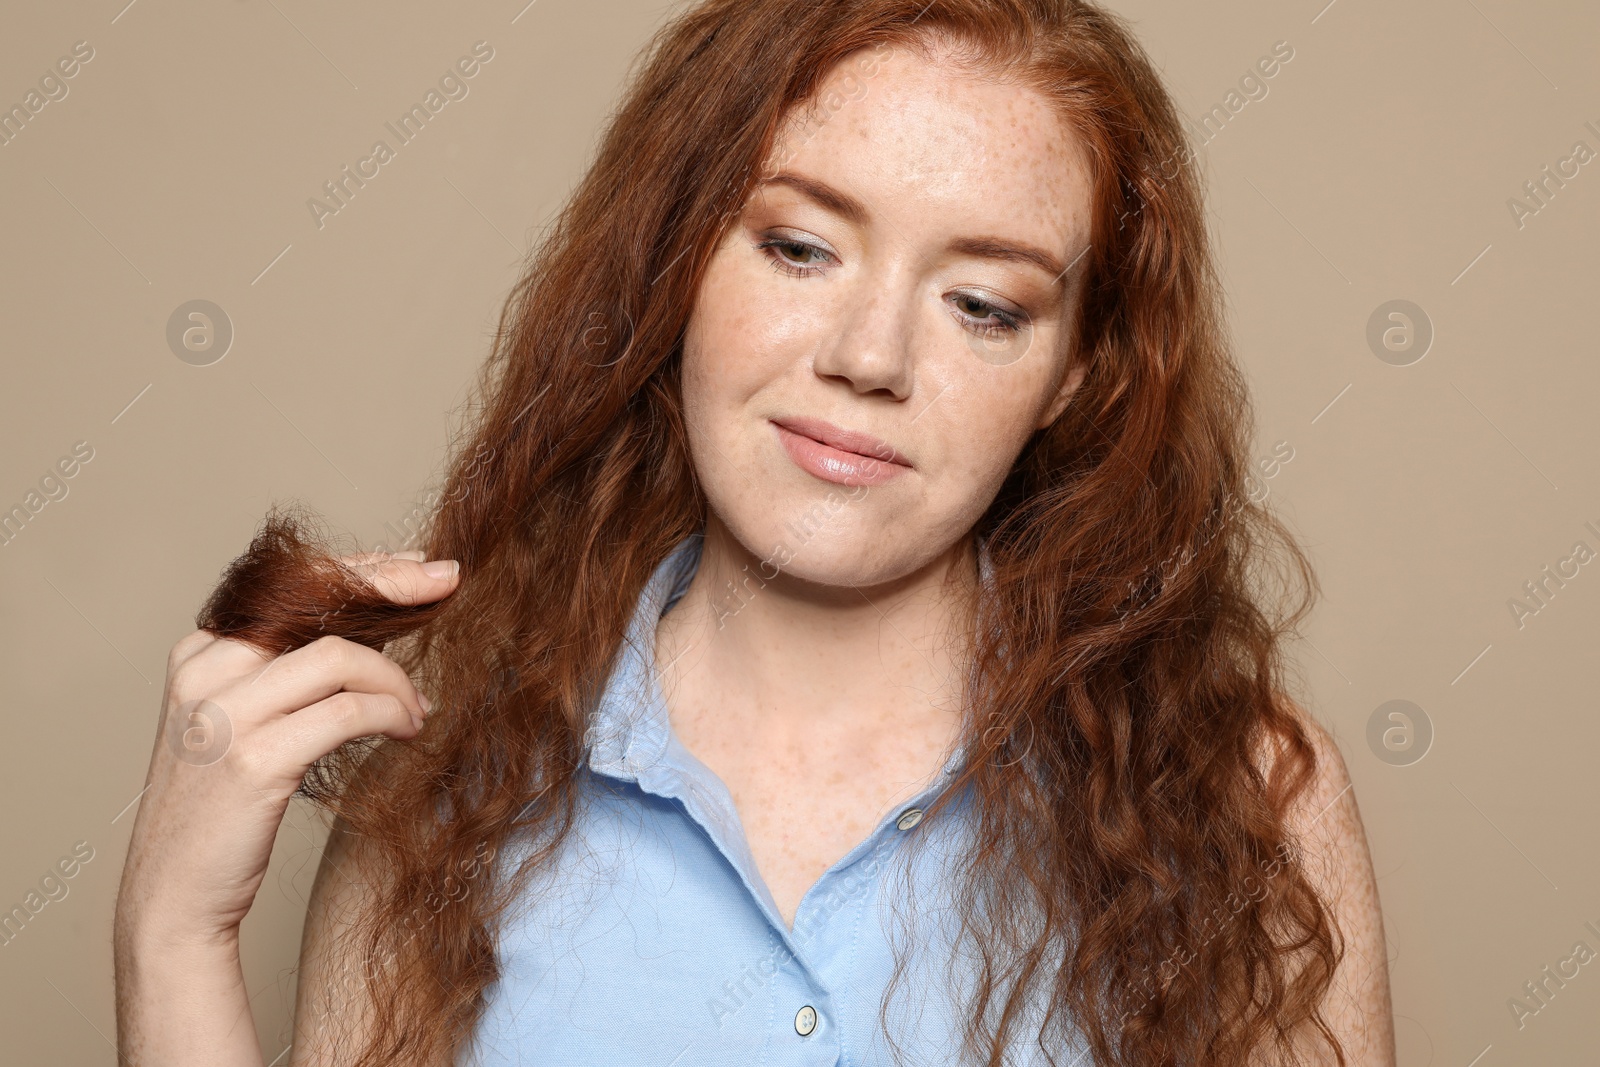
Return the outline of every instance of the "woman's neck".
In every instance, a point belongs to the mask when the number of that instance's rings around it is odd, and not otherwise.
[[[813,735],[819,729],[866,744],[914,735],[952,740],[959,724],[978,570],[970,535],[913,572],[891,581],[866,585],[827,585],[797,577],[752,554],[714,517],[708,520],[699,567],[685,595],[659,623],[655,651],[675,726],[695,732],[735,730],[776,743]]]

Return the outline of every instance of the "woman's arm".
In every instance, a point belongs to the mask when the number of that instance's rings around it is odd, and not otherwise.
[[[312,764],[344,742],[365,736],[415,737],[425,716],[424,701],[400,666],[374,649],[329,636],[274,658],[243,643],[198,630],[177,643],[170,654],[160,727],[119,888],[114,931],[119,1052],[134,1067],[260,1067],[262,1060],[239,960],[239,927],[264,878],[277,831],[292,796]],[[456,576],[427,574],[418,561],[383,561],[368,578],[383,594],[400,603],[434,602],[455,589]]]
[[[1348,1067],[1394,1067],[1396,1060],[1394,1026],[1387,967],[1388,959],[1374,869],[1348,769],[1335,740],[1302,707],[1287,702],[1300,719],[1317,755],[1316,777],[1289,814],[1288,826],[1299,845],[1306,873],[1339,930],[1346,949],[1322,1005],[1323,1016],[1343,1046]],[[1326,1043],[1307,1035],[1302,1045],[1316,1064],[1335,1064]]]
[[[353,921],[376,887],[376,867],[340,820],[334,820],[313,885],[301,943],[297,985],[293,1045],[288,1067],[329,1067],[351,1061],[350,1052],[364,1045],[369,1032],[370,998],[353,933]]]
[[[184,936],[153,923],[138,923],[122,918],[120,906],[114,934],[115,975],[119,1062],[135,1067],[162,1064],[188,1065],[212,1064],[218,1067],[259,1067],[263,1063],[242,972],[237,933],[227,937],[180,939]]]

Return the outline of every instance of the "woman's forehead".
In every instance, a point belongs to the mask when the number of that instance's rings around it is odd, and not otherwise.
[[[989,229],[1007,222],[1064,249],[1087,240],[1092,180],[1085,150],[1070,124],[1040,91],[948,55],[892,45],[871,55],[872,63],[859,62],[864,52],[847,57],[825,75],[815,95],[790,111],[778,133],[764,173],[792,170],[836,187],[888,215],[897,207],[949,219],[952,213]]]

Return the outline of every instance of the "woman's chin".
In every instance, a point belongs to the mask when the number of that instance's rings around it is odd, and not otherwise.
[[[819,521],[813,509],[779,509],[748,522],[739,522],[730,532],[756,561],[750,568],[771,581],[780,574],[798,582],[852,591],[891,584],[919,572],[952,548],[944,531],[922,530],[914,524],[893,521],[892,517],[864,514],[839,514]]]

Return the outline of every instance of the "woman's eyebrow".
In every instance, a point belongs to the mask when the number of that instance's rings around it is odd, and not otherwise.
[[[763,179],[757,186],[758,190],[769,185],[783,185],[794,189],[833,213],[857,225],[865,225],[868,220],[869,211],[863,203],[821,181],[790,172],[785,171]]]
[[[960,254],[1035,265],[1056,280],[1066,271],[1058,258],[1042,248],[1015,240],[990,236],[958,237],[949,244],[950,250]],[[763,179],[757,186],[758,190],[769,185],[780,185],[792,188],[827,210],[856,225],[866,225],[870,213],[864,203],[819,180],[788,171],[783,171]]]
[[[1036,265],[1057,280],[1066,270],[1054,255],[1036,246],[993,237],[961,237],[952,241],[950,247],[952,251],[968,255]]]

